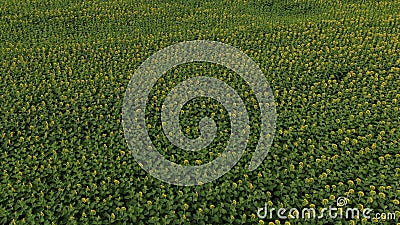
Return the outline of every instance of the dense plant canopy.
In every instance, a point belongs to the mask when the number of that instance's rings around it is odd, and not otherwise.
[[[400,136],[399,127],[400,41],[400,1],[341,1],[337,0],[259,1],[254,0],[218,1],[96,1],[51,1],[5,0],[0,5],[0,130],[1,140],[0,163],[0,224],[269,224],[342,224],[367,222],[363,219],[348,221],[337,219],[302,220],[262,219],[257,217],[257,209],[267,203],[272,207],[296,208],[309,207],[319,208],[334,204],[341,195],[349,199],[348,207],[375,209],[374,212],[393,212],[400,218]],[[218,126],[217,137],[209,147],[197,152],[186,152],[171,145],[162,132],[160,109],[163,99],[173,87],[189,77],[208,76],[223,80],[236,90],[243,100],[249,113],[251,128],[250,138],[244,155],[233,169],[218,180],[200,186],[184,187],[169,185],[150,176],[134,161],[126,143],[121,122],[121,110],[126,86],[134,72],[145,59],[159,50],[170,45],[189,40],[214,40],[236,47],[253,59],[264,73],[274,93],[278,118],[273,146],[261,166],[252,172],[245,170],[259,138],[260,113],[254,93],[238,75],[226,68],[210,63],[189,63],[170,70],[154,86],[147,102],[146,124],[153,143],[168,160],[185,165],[198,165],[215,159],[229,141],[230,121],[226,111],[215,99],[197,98],[185,105],[180,116],[182,129],[191,139],[199,136],[198,123],[205,116],[213,117]],[[369,220],[384,224],[399,224],[399,221]]]

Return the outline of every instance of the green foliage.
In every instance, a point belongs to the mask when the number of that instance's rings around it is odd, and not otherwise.
[[[399,94],[400,54],[399,33],[400,1],[392,1],[273,1],[144,1],[14,1],[6,0],[0,6],[0,133],[1,137],[0,166],[0,224],[233,224],[278,223],[275,218],[261,222],[255,213],[269,201],[277,208],[323,207],[325,203],[333,204],[340,195],[350,199],[349,206],[371,208],[376,212],[400,212]],[[263,71],[273,90],[278,112],[277,130],[272,148],[259,168],[251,173],[245,170],[258,139],[260,117],[253,93],[240,77],[228,69],[208,63],[192,63],[172,69],[154,86],[149,98],[146,119],[152,141],[166,158],[184,164],[195,165],[212,161],[229,141],[230,125],[226,110],[216,101],[206,98],[197,98],[185,105],[181,114],[181,128],[191,139],[199,136],[197,122],[205,116],[213,116],[218,126],[218,135],[209,148],[193,153],[174,148],[163,135],[160,120],[160,105],[168,92],[183,79],[199,75],[209,76],[224,80],[235,89],[245,102],[251,122],[251,135],[246,153],[232,170],[213,183],[192,187],[179,187],[168,185],[150,176],[134,161],[125,142],[121,120],[121,109],[126,86],[134,72],[145,59],[160,49],[179,42],[198,39],[219,41],[239,48],[253,59]],[[313,221],[291,220],[289,224],[323,224],[346,223],[350,221]],[[394,221],[378,221],[384,224]]]

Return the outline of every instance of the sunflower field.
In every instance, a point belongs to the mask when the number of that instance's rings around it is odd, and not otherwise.
[[[269,224],[400,224],[400,0],[284,0],[157,1],[97,0],[80,1],[44,0],[3,0],[0,5],[0,141],[0,224]],[[277,113],[276,130],[272,146],[262,164],[252,172],[246,168],[259,140],[261,115],[254,92],[238,74],[220,65],[204,62],[194,62],[174,67],[157,80],[147,100],[145,120],[149,136],[160,153],[169,161],[188,166],[201,165],[217,158],[229,142],[231,130],[229,115],[224,107],[212,98],[198,97],[184,105],[179,118],[182,132],[190,139],[200,136],[199,121],[205,117],[211,117],[217,125],[217,135],[208,147],[196,152],[186,151],[175,147],[164,134],[160,118],[163,101],[174,87],[188,78],[207,76],[222,80],[237,91],[249,114],[250,133],[245,152],[236,165],[226,174],[210,183],[194,186],[177,186],[160,181],[149,174],[135,161],[125,140],[121,114],[126,88],[137,68],[149,57],[158,51],[171,45],[192,40],[218,41],[234,47],[248,55],[263,72],[273,92]],[[295,216],[283,219],[275,213],[262,219],[258,214],[258,208],[312,208],[317,209],[337,205],[339,198],[346,198],[346,207],[361,209],[372,208],[371,218],[332,218],[304,219]],[[378,213],[392,216],[377,218]]]

